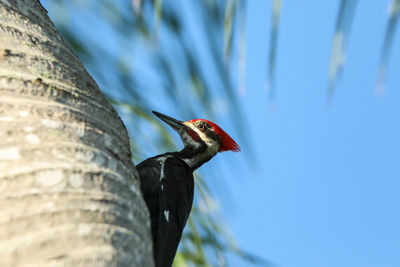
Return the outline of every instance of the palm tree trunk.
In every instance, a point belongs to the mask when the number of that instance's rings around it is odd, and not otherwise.
[[[0,266],[152,266],[149,216],[139,189],[136,169],[132,163],[127,132],[116,112],[99,90],[97,85],[59,34],[38,1],[32,0],[0,0]]]

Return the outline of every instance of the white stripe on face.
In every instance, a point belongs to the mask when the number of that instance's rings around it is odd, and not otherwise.
[[[185,130],[181,130],[179,133],[180,136],[182,141],[184,144],[184,146],[191,146],[195,148],[199,148],[201,145],[201,144],[192,138]],[[192,129],[192,126],[189,125],[185,123],[188,126]]]
[[[207,147],[212,148],[216,147],[215,146],[219,148],[219,143],[211,138],[205,135],[206,134],[199,129],[191,122],[184,122],[184,124],[191,128],[194,131],[198,134],[202,141],[206,143]],[[209,130],[214,131],[211,127]]]

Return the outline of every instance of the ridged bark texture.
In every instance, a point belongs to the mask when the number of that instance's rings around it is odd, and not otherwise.
[[[56,30],[45,11],[37,0],[0,0],[0,266],[153,266],[151,247],[149,216],[140,192],[136,170],[131,160],[129,141],[126,130],[116,112],[99,90],[95,82]]]

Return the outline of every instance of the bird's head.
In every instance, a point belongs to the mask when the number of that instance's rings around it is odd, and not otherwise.
[[[155,111],[152,112],[179,133],[185,147],[184,150],[191,151],[196,154],[204,154],[212,157],[219,152],[227,151],[240,152],[240,147],[224,130],[214,123],[210,121],[202,119],[197,119],[186,121],[180,121],[168,116]]]

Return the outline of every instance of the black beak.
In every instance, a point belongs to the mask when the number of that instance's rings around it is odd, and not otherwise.
[[[170,126],[176,131],[179,133],[185,128],[187,127],[184,123],[183,125],[183,121],[180,121],[176,119],[166,115],[155,111],[152,111],[153,113],[154,114]]]

